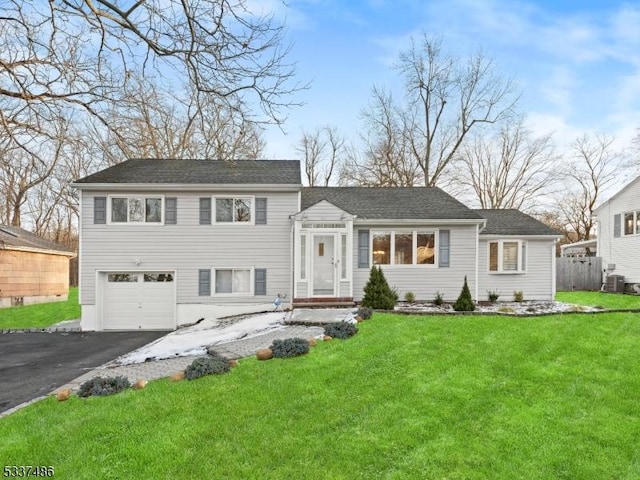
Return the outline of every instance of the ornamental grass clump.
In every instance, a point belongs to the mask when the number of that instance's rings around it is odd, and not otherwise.
[[[308,340],[301,338],[289,338],[284,340],[278,339],[274,340],[271,346],[269,347],[272,351],[275,358],[290,358],[303,355],[308,353],[310,348]]]
[[[332,323],[325,326],[325,335],[332,337],[332,338],[345,339],[349,338],[354,335],[358,332],[358,328],[354,324],[342,321],[343,322]]]
[[[453,305],[453,309],[456,311],[475,311],[475,304],[471,295],[467,282],[467,277],[465,276],[462,290],[457,300]]]
[[[124,376],[108,377],[103,377],[97,376],[83,383],[80,387],[78,393],[78,397],[101,396],[112,395],[120,392],[130,387],[131,385],[128,379]]]
[[[211,354],[207,356],[195,359],[185,370],[185,378],[188,380],[193,380],[206,375],[219,374],[223,374],[229,372],[231,367],[227,359],[218,354]]]

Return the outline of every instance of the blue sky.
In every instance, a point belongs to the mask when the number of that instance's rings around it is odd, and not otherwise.
[[[391,67],[400,51],[407,50],[411,36],[418,38],[423,33],[442,37],[444,49],[456,55],[464,57],[482,48],[503,75],[516,79],[522,92],[520,107],[534,133],[554,132],[557,146],[561,150],[582,133],[605,132],[616,136],[621,147],[627,146],[640,124],[640,2],[572,0],[532,1],[504,0],[286,0],[286,5],[280,0],[251,0],[248,7],[286,17],[289,38],[293,43],[291,59],[298,62],[299,81],[311,81],[311,88],[298,96],[306,105],[290,111],[284,134],[274,128],[267,132],[266,158],[297,158],[294,148],[302,131],[325,125],[337,126],[343,134],[355,139],[362,126],[359,113],[369,100],[373,84],[397,89],[400,80]]]

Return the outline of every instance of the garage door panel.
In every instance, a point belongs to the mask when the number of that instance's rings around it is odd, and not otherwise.
[[[103,326],[105,330],[175,329],[175,285],[173,281],[173,272],[115,272],[106,274]]]

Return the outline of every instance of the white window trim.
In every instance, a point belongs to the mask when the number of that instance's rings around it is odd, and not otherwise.
[[[640,230],[638,227],[638,221],[640,218],[640,209],[635,211],[626,211],[621,214],[621,237],[628,237],[633,236],[640,235]],[[633,233],[625,233],[626,228],[625,217],[630,214],[633,215],[632,225],[633,229]]]
[[[141,194],[129,194],[127,195],[109,195],[107,199],[107,225],[133,225],[138,226],[142,225],[151,226],[165,225],[165,195]],[[161,222],[148,222],[144,221],[140,222],[133,222],[129,221],[129,212],[128,201],[127,204],[127,222],[112,222],[112,198],[124,198],[128,200],[134,198],[141,198],[144,200],[145,210],[145,219],[146,217],[146,199],[151,198],[161,198]]]
[[[211,280],[210,284],[211,292],[211,296],[216,297],[238,297],[255,296],[254,290],[255,286],[255,272],[253,267],[221,267],[217,268],[211,268]],[[216,293],[216,270],[230,270],[234,271],[247,270],[250,272],[249,285],[249,292],[247,293],[242,292],[238,293]]]
[[[255,196],[249,195],[217,195],[212,197],[212,224],[223,225],[255,225],[255,216],[256,212],[255,203]],[[217,222],[217,199],[249,199],[251,202],[251,220],[248,222],[241,222],[233,220],[230,222]]]
[[[439,260],[439,229],[427,230],[429,229],[415,229],[411,230],[401,229],[396,230],[370,230],[369,249],[370,265],[380,265],[385,267],[400,268],[438,268]],[[412,264],[395,264],[395,233],[402,234],[412,233]],[[430,264],[417,264],[417,234],[430,234],[434,236],[434,261]],[[391,263],[387,264],[376,264],[374,261],[373,239],[376,234],[391,234],[390,243],[390,259]]]
[[[501,239],[497,240],[489,240],[487,244],[487,270],[490,275],[518,275],[527,273],[526,267],[528,264],[528,245],[526,240],[512,239]],[[504,263],[503,260],[503,249],[504,243],[517,243],[518,259],[518,266],[517,270],[503,270]],[[498,270],[495,271],[491,270],[491,243],[498,243]],[[525,255],[522,255],[523,245],[525,248]],[[524,263],[525,268],[522,267]]]

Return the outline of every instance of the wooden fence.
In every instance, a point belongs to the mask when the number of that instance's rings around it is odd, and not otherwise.
[[[602,265],[602,259],[599,257],[558,257],[556,260],[556,287],[557,291],[596,291],[601,289],[603,276]]]
[[[78,286],[78,258],[77,256],[69,260],[69,286],[72,287]]]

